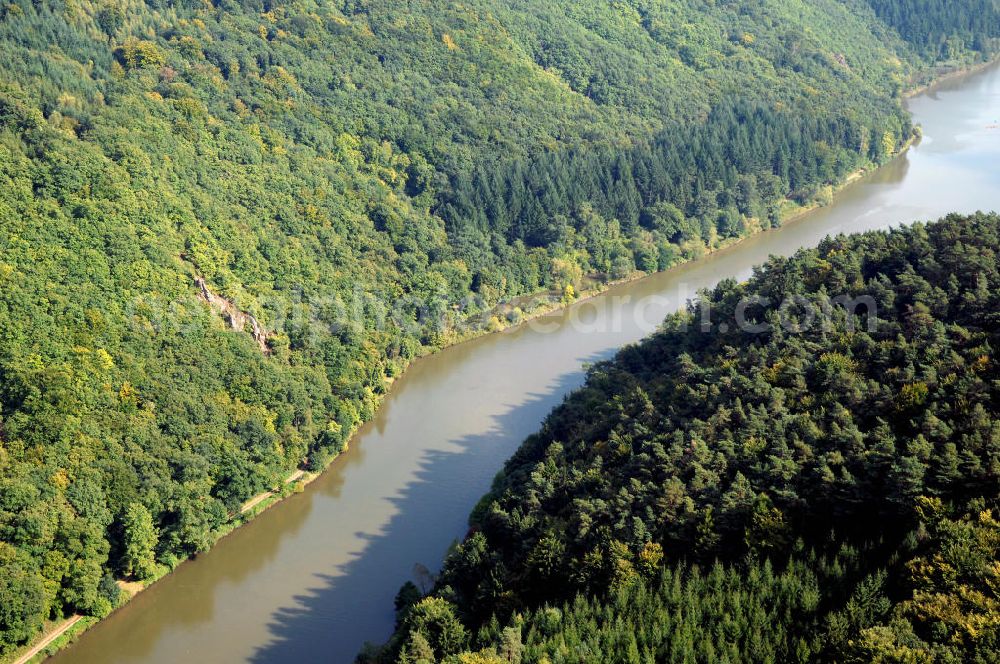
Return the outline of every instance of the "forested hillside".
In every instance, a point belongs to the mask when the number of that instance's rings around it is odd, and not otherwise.
[[[897,230],[831,238],[788,259],[773,258],[745,283],[725,282],[703,296],[712,308],[707,320],[696,305],[669,318],[661,332],[592,369],[585,386],[566,400],[512,458],[472,516],[474,533],[448,557],[432,596],[424,598],[410,585],[399,596],[400,629],[382,661],[540,662],[764,661],[912,662],[996,662],[1000,654],[1000,388],[995,364],[1000,335],[1000,216],[979,215]],[[782,302],[795,303],[780,317]],[[742,318],[754,332],[738,329]]]
[[[1000,36],[1000,27],[995,20],[997,9],[996,0],[965,0],[961,2],[946,0],[867,0],[880,18],[895,29],[903,38],[913,45],[926,57],[943,61],[963,59],[970,50],[979,50],[988,47],[989,40]]]
[[[462,337],[465,321],[482,319],[502,299],[543,289],[567,290],[587,275],[607,278],[660,269],[781,221],[783,207],[824,199],[848,173],[883,162],[910,138],[912,128],[897,99],[914,74],[944,57],[924,45],[949,40],[949,59],[967,64],[994,54],[997,21],[970,17],[997,11],[978,2],[949,3],[948,19],[912,27],[913,2],[897,15],[859,0],[704,2],[439,1],[182,0],[0,0],[0,559],[0,651],[29,639],[44,620],[76,612],[104,616],[119,599],[114,578],[144,579],[209,545],[246,499],[281,482],[295,467],[323,468],[411,358]]]

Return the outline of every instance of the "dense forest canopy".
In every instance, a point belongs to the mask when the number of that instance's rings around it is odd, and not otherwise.
[[[1000,24],[996,23],[997,0],[966,0],[960,3],[949,0],[867,0],[869,4],[880,18],[895,29],[901,36],[920,50],[925,56],[942,60],[949,60],[959,58],[970,49],[977,50],[1000,35]]]
[[[592,369],[585,385],[549,416],[541,431],[524,442],[473,514],[473,534],[448,557],[433,594],[425,598],[409,585],[399,595],[400,630],[378,660],[408,662],[713,662],[718,661],[995,662],[1000,656],[1000,393],[995,364],[1000,335],[1000,216],[983,214],[885,232],[834,237],[789,259],[773,258],[746,283],[724,282],[702,297],[711,307],[707,331],[698,306],[669,317],[660,333]],[[797,302],[787,319],[778,320],[778,303]],[[736,324],[744,314],[756,333],[741,331]]]
[[[911,126],[897,99],[916,74],[944,59],[965,65],[994,55],[997,9],[980,2],[952,2],[931,21],[918,21],[922,3],[845,0],[506,2],[247,0],[0,0],[0,559],[0,651],[28,640],[44,620],[77,612],[102,616],[118,601],[116,577],[146,578],[209,545],[246,499],[277,484],[297,466],[324,467],[410,359],[460,338],[463,322],[518,294],[576,286],[584,275],[613,277],[660,269],[779,222],[787,205],[823,200],[848,173],[883,162],[910,138]]]

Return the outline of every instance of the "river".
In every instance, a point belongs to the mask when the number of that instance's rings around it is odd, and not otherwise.
[[[300,661],[350,662],[366,640],[381,642],[393,627],[393,597],[401,584],[413,576],[416,562],[435,570],[450,544],[466,532],[466,517],[506,459],[568,391],[582,384],[584,363],[610,357],[617,348],[646,336],[664,316],[696,293],[726,277],[744,278],[771,254],[787,255],[830,234],[870,230],[962,212],[1000,208],[1000,69],[996,67],[949,82],[909,101],[910,110],[924,129],[924,140],[889,165],[843,189],[832,205],[691,264],[608,290],[605,294],[511,331],[480,338],[416,362],[396,384],[375,417],[355,437],[349,450],[303,493],[285,500],[143,593],[58,655],[55,661],[80,663],[275,662]]]

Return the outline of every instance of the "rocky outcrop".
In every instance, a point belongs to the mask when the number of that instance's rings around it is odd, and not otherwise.
[[[232,302],[216,294],[212,293],[203,277],[196,277],[195,282],[200,291],[199,296],[205,301],[220,315],[227,321],[233,330],[250,334],[258,345],[264,354],[270,354],[268,343],[268,334],[256,317],[249,313],[241,310]]]

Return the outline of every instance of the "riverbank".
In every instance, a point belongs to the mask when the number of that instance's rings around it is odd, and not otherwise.
[[[1000,53],[994,58],[978,63],[951,68],[937,68],[937,72],[931,80],[926,83],[913,85],[901,95],[904,100],[934,91],[942,85],[986,70],[995,65],[1000,65]]]
[[[232,521],[215,533],[217,541],[226,536],[274,505],[299,488],[316,479],[320,474],[310,474],[302,476],[291,484],[286,483],[273,491],[269,491],[252,498],[248,502],[257,501],[244,512],[242,507]],[[530,308],[521,321],[507,325],[503,329],[511,330],[527,321],[560,309],[566,304],[561,301],[556,292],[546,292],[535,296],[542,300],[536,309]],[[578,302],[594,297],[616,285],[641,279],[647,275],[638,273],[629,278],[603,283],[596,283],[584,291],[573,301]],[[682,264],[686,265],[763,234],[758,232],[741,238],[727,241]],[[57,649],[73,638],[90,625],[82,620],[55,642],[44,646],[43,651]],[[790,223],[821,206],[817,204],[805,209],[801,206],[790,206],[787,211],[786,223]],[[838,194],[845,188],[856,181],[866,173],[870,173],[870,170],[850,174],[835,190]],[[486,329],[471,330],[466,337],[448,346],[484,336],[492,330]],[[165,577],[170,570],[164,568],[164,572],[159,578]],[[153,581],[144,585],[149,588]],[[86,620],[96,622],[95,618]]]
[[[26,646],[26,651],[11,660],[11,664],[27,664],[33,661],[46,649],[51,646],[59,639],[64,639],[68,644],[75,633],[81,633],[86,626],[80,623],[86,619],[81,615],[74,615],[67,619],[57,622],[42,632],[37,643],[31,646]],[[72,629],[80,625],[78,631]]]

